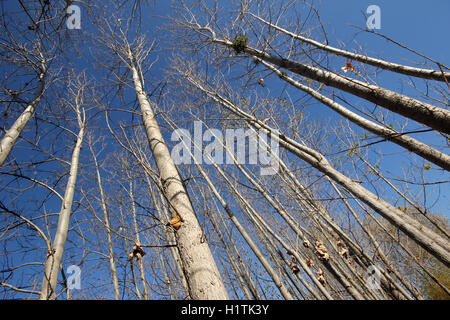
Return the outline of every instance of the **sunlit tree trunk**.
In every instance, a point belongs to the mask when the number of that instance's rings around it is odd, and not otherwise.
[[[77,178],[79,158],[85,130],[85,119],[84,110],[80,110],[80,106],[76,104],[76,110],[79,128],[80,128],[77,137],[72,156],[69,176],[61,209],[59,216],[56,233],[52,244],[52,248],[50,252],[48,252],[45,263],[44,277],[42,283],[40,299],[43,300],[54,300],[56,297],[58,275],[60,268],[69,228],[69,224],[76,183]]]
[[[164,191],[165,198],[167,199],[172,217],[179,216],[182,221],[181,226],[176,232],[176,236],[184,269],[189,286],[190,294],[193,299],[229,299],[216,264],[208,244],[199,240],[203,232],[197,219],[186,190],[184,187],[178,172],[163,138],[152,108],[142,85],[142,79],[139,75],[139,73],[130,49],[128,51],[128,59],[132,73],[134,86],[141,110],[143,122],[147,136],[149,145],[159,172],[161,181]]]
[[[2,167],[6,159],[10,153],[20,135],[28,122],[34,113],[36,108],[38,105],[44,91],[45,80],[46,72],[46,66],[43,62],[42,70],[40,74],[36,92],[31,102],[22,113],[16,120],[12,126],[7,130],[5,135],[2,139],[0,143],[0,167]]]
[[[208,184],[213,193],[224,209],[227,213],[230,219],[236,227],[251,249],[266,270],[270,276],[283,297],[287,300],[293,300],[291,293],[287,289],[277,273],[272,267],[264,255],[253,240],[245,229],[231,210],[225,201],[216,189],[209,178],[200,166],[196,166]]]
[[[247,299],[249,300],[253,299],[252,295],[253,289],[251,292],[247,287],[248,283],[245,279],[245,274],[238,265],[235,260],[230,250],[227,245],[220,229],[217,222],[211,214],[209,214],[211,223],[216,233],[219,238],[227,255],[229,261],[234,272],[235,273],[242,291]]]

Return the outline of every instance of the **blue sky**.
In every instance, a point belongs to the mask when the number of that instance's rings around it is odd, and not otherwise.
[[[449,17],[450,11],[450,2],[445,0],[422,1],[418,0],[404,1],[377,1],[355,0],[329,1],[317,1],[320,13],[326,27],[340,39],[351,40],[355,29],[349,25],[355,25],[364,28],[366,9],[369,5],[378,5],[381,10],[381,28],[380,32],[392,38],[437,60],[448,64],[449,57],[448,52],[450,47],[449,40],[450,21]],[[382,54],[388,54],[398,58],[390,48],[381,47],[370,45],[375,37],[370,37],[371,41],[364,42],[367,47],[378,51]]]

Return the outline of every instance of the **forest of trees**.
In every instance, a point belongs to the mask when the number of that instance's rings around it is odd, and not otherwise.
[[[330,34],[316,1],[192,0],[167,2],[136,0],[106,1],[0,0],[1,112],[0,129],[0,299],[137,299],[141,300],[174,299],[398,300],[450,299],[450,226],[448,222],[450,185],[450,67],[380,30],[367,29],[364,15],[360,28],[354,28],[354,39],[348,42]],[[384,44],[380,52],[364,47],[366,39]]]

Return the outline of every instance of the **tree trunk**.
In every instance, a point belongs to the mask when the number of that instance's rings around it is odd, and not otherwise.
[[[114,296],[115,300],[120,300],[120,296],[119,285],[116,267],[114,254],[109,215],[106,204],[106,200],[102,184],[99,168],[97,160],[93,147],[90,142],[89,145],[93,157],[96,173],[97,178],[97,182],[100,194],[100,201],[102,209],[104,215],[107,238],[109,257],[110,268],[113,282]]]
[[[61,209],[59,216],[57,228],[51,251],[48,253],[45,264],[45,269],[40,298],[42,300],[52,300],[56,299],[56,295],[58,275],[61,264],[63,254],[68,233],[69,224],[76,183],[78,168],[79,157],[83,140],[85,128],[84,117],[84,111],[83,114],[83,120],[79,109],[77,109],[78,122],[80,127],[75,146],[73,151],[70,172]]]
[[[165,143],[146,94],[142,86],[138,71],[133,62],[133,57],[130,50],[128,58],[129,59],[136,93],[140,106],[144,125],[150,147],[159,172],[162,185],[164,189],[164,193],[169,205],[172,216],[180,216],[182,221],[181,226],[176,232],[176,236],[184,269],[189,286],[190,294],[193,299],[228,299],[227,293],[211,251],[207,243],[200,241],[203,232],[198,221],[191,203],[169,151]]]
[[[16,120],[9,130],[8,130],[3,138],[0,143],[0,167],[2,167],[4,162],[10,153],[16,142],[29,120],[33,114],[40,100],[44,90],[45,78],[46,72],[46,68],[40,73],[39,78],[38,84],[35,95],[32,100],[32,101],[23,112]]]
[[[133,188],[133,184],[131,179],[130,177],[129,188],[129,194],[131,202],[132,214],[133,218],[133,222],[135,237],[135,242],[141,245],[140,237],[139,232],[139,227],[138,227],[136,211],[134,199]],[[142,287],[143,294],[143,298],[144,300],[148,300],[149,299],[146,279],[144,266],[143,261],[143,257],[139,257],[141,258],[138,258],[138,264],[139,268]],[[133,263],[133,260],[130,262]]]

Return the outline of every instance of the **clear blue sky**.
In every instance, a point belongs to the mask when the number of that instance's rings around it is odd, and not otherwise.
[[[437,0],[423,1],[419,0],[401,1],[392,1],[386,0],[382,1],[348,0],[335,1],[323,0],[318,2],[317,6],[326,27],[330,31],[329,37],[332,41],[334,35],[336,39],[351,41],[356,30],[349,25],[353,25],[365,28],[365,18],[366,10],[369,5],[378,5],[381,10],[381,30],[376,30],[436,60],[448,65],[450,58],[448,53],[450,49],[450,18],[450,1],[444,0]],[[384,46],[385,40],[375,41],[376,37],[372,36],[363,42],[365,48],[373,50],[383,56],[399,59],[403,51],[395,50],[390,46]]]

